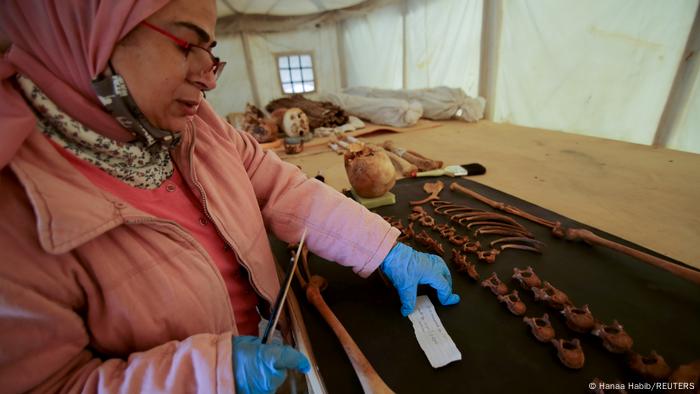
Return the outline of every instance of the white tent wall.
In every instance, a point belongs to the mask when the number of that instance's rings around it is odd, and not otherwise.
[[[700,153],[700,76],[697,55],[698,38],[688,41],[698,10],[698,0],[535,0],[401,0],[373,9],[368,13],[318,27],[277,33],[243,33],[222,39],[218,53],[229,62],[217,90],[207,95],[219,114],[243,110],[246,102],[254,102],[261,107],[282,95],[274,53],[312,52],[318,90],[336,92],[344,87],[365,86],[389,89],[414,89],[444,85],[463,88],[470,96],[483,95],[487,100],[487,117],[494,121],[581,134]],[[694,26],[691,38],[698,35],[698,28]],[[322,0],[315,0],[313,4],[327,4]]]
[[[658,146],[665,146],[674,149],[700,153],[700,57],[696,54],[700,53],[700,8],[696,12],[695,20],[685,50],[684,55],[674,82],[672,93],[669,97],[654,143]]]
[[[667,147],[674,149],[697,153],[700,153],[700,73],[696,72],[694,80],[692,83],[691,92],[689,99],[683,109],[679,112],[676,126],[672,131],[668,142]]]
[[[535,2],[507,1],[502,2],[502,18],[493,120],[534,127],[571,132],[644,144],[652,143],[692,25],[697,5],[697,0],[658,1],[654,0],[590,0],[583,2],[575,0],[540,0]]]
[[[217,55],[229,62],[216,89],[206,96],[220,115],[225,115],[230,112],[243,112],[247,101],[263,108],[269,101],[283,96],[279,80],[276,54],[291,53],[312,53],[317,90],[338,91],[340,87],[340,73],[336,30],[334,26],[323,26],[318,28],[280,33],[242,33],[238,36],[221,37],[217,46]],[[248,61],[253,71],[250,77],[246,65],[246,57],[243,40],[247,40],[248,54]]]
[[[255,70],[255,82],[259,92],[260,104],[263,108],[269,101],[284,96],[279,81],[277,61],[275,54],[281,53],[312,52],[317,91],[338,91],[340,87],[340,71],[338,57],[338,46],[335,26],[323,26],[318,28],[307,30],[293,31],[282,33],[256,34],[249,34],[250,52],[252,64]],[[307,96],[313,99],[313,94]]]
[[[406,89],[416,89],[440,86],[461,87],[470,96],[478,96],[479,70],[483,4],[482,0],[408,0],[405,24],[406,22]]]
[[[254,102],[254,100],[248,73],[246,67],[246,62],[241,36],[224,37],[218,40],[216,50],[216,54],[227,62],[226,66],[217,83],[217,88],[207,93],[207,99],[217,113],[224,116],[230,112],[242,112],[247,102]]]
[[[400,89],[403,85],[403,46],[402,9],[400,4],[396,4],[378,9],[366,16],[348,19],[342,22],[343,57],[345,64],[347,86],[366,86],[391,89]]]
[[[482,13],[483,2],[479,0],[409,0],[405,2],[384,7],[366,16],[346,20],[342,23],[344,55],[348,86],[367,86],[390,89],[416,89],[443,85],[463,88],[469,95],[476,96],[478,88]]]

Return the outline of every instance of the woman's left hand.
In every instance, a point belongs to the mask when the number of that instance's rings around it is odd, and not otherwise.
[[[416,304],[417,288],[419,284],[428,284],[437,291],[438,298],[442,305],[451,305],[460,302],[460,297],[452,292],[452,279],[448,268],[443,259],[435,255],[419,252],[404,244],[398,242],[388,254],[380,266],[381,269],[398,291],[402,305],[401,312],[404,316],[408,316],[413,310]]]

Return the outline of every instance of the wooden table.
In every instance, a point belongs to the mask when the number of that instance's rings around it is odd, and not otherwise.
[[[472,179],[573,219],[587,224],[696,267],[700,268],[700,162],[700,155],[653,147],[560,132],[481,121],[475,125],[457,121],[448,121],[435,128],[407,133],[374,133],[360,137],[364,142],[379,143],[390,138],[398,146],[416,151],[430,158],[443,160],[446,165],[479,162],[487,168],[487,174]],[[279,154],[284,160],[300,166],[311,177],[321,172],[329,185],[339,190],[349,188],[342,157],[323,145],[306,149],[298,155]]]

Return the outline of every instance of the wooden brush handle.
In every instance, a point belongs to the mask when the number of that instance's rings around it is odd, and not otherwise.
[[[325,285],[325,279],[314,274],[311,278],[306,289],[306,299],[314,305],[335,333],[348,357],[359,379],[365,393],[394,393],[384,382],[374,369],[352,338],[325,302],[319,290]]]

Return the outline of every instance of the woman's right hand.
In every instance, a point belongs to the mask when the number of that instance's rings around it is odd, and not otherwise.
[[[287,374],[287,369],[295,369],[306,374],[310,369],[310,364],[307,358],[301,353],[289,346],[276,343],[263,344],[260,338],[252,336],[238,336],[233,338],[233,366],[237,392],[247,394],[272,393],[284,382]]]

